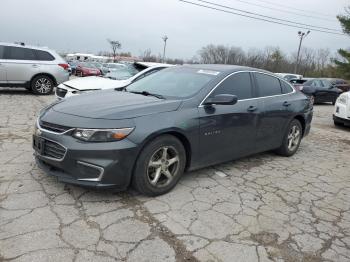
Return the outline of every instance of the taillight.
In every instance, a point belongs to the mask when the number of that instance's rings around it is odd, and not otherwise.
[[[68,70],[69,66],[68,64],[59,64],[57,65],[61,67],[65,70]]]

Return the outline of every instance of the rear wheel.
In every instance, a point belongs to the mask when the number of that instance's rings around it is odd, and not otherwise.
[[[39,75],[32,80],[31,85],[31,89],[34,94],[41,95],[48,95],[52,93],[54,87],[54,83],[52,79],[49,77],[45,75]]]
[[[155,139],[145,146],[140,155],[136,163],[133,176],[133,187],[141,193],[150,196],[154,196],[164,194],[170,191],[178,182],[184,172],[186,160],[186,152],[181,142],[173,136],[169,135],[164,135]]]
[[[277,153],[283,156],[291,156],[295,154],[299,147],[301,141],[302,135],[302,127],[300,121],[296,119],[293,119],[290,123],[286,132],[285,136],[284,136],[282,144],[280,148],[276,150]]]

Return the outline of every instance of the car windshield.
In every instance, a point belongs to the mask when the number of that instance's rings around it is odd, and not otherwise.
[[[103,66],[101,64],[97,63],[93,63],[91,64],[98,68],[101,68]]]
[[[213,71],[209,70],[203,70],[191,68],[171,68],[160,71],[150,75],[137,81],[133,83],[127,87],[126,91],[133,92],[146,92],[160,95],[166,97],[173,97],[180,98],[189,97],[195,94],[200,91],[203,87],[213,79],[217,77],[220,72]]]
[[[108,64],[107,67],[109,68],[116,69],[126,67],[124,65],[116,64]]]
[[[105,75],[105,77],[116,80],[125,80],[135,75],[135,74],[139,72],[130,68],[121,68],[114,71],[111,71]]]

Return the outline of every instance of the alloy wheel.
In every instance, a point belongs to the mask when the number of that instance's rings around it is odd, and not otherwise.
[[[298,125],[293,125],[290,130],[287,138],[288,142],[288,149],[289,151],[293,151],[298,147],[301,137],[301,131]]]
[[[39,78],[35,83],[35,88],[37,91],[38,92],[42,94],[46,94],[51,91],[52,85],[51,81],[49,79],[45,78]]]
[[[163,146],[154,152],[148,164],[147,171],[147,177],[151,185],[155,187],[164,187],[168,185],[174,178],[178,172],[179,168],[180,159],[179,154],[175,148],[171,146]]]

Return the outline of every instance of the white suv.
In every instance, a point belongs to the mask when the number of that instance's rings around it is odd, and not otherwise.
[[[336,125],[343,125],[350,126],[350,90],[349,92],[345,92],[340,95],[336,101],[335,106],[333,117],[334,123]]]
[[[23,44],[0,43],[0,86],[5,87],[24,87],[36,94],[40,95],[44,95],[52,93],[54,87],[63,82],[69,80],[69,64],[55,52],[46,48],[27,46]]]

